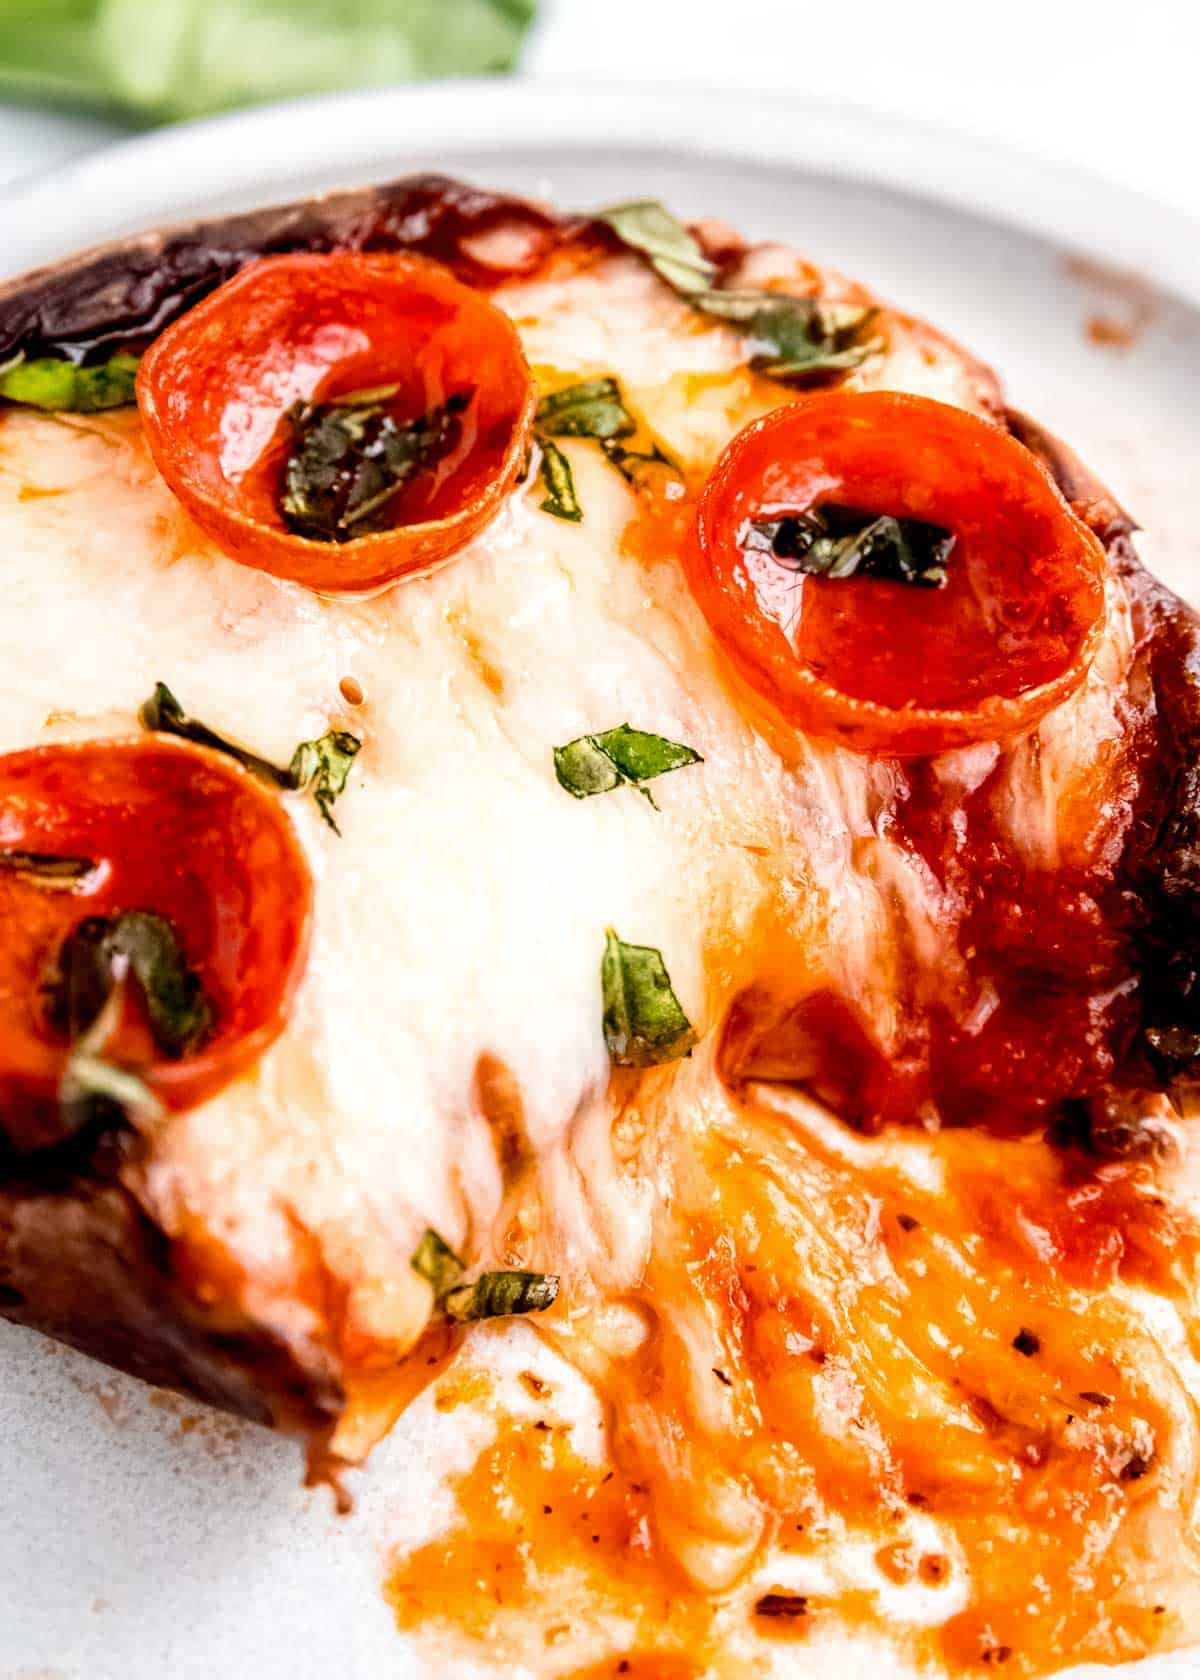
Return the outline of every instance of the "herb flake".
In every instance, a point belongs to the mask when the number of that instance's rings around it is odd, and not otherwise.
[[[627,785],[638,787],[658,777],[689,765],[704,762],[693,748],[658,735],[634,729],[627,723],[601,733],[585,735],[553,750],[555,773],[560,786],[574,797],[582,799]]]
[[[461,417],[473,392],[459,392],[418,420],[398,421],[385,407],[395,388],[382,387],[318,404],[296,403],[287,416],[293,431],[293,445],[286,459],[280,509],[289,530],[310,540],[343,543],[390,527],[389,503],[418,470],[449,452],[461,438]]]
[[[564,452],[550,438],[541,438],[541,479],[547,495],[540,505],[541,510],[557,518],[574,523],[582,522],[583,511],[576,492],[572,469]]]
[[[115,988],[130,975],[138,984],[155,1044],[165,1055],[176,1058],[194,1049],[211,1031],[214,1014],[197,975],[186,962],[170,922],[149,911],[129,911],[115,917],[87,917],[63,940],[45,987],[50,1019],[74,1040],[83,1037],[100,1017]]]
[[[69,1057],[59,1088],[59,1101],[69,1133],[77,1131],[92,1118],[97,1105],[111,1105],[122,1114],[137,1113],[148,1119],[157,1118],[163,1112],[162,1104],[142,1079],[135,1074],[81,1048]]]
[[[170,689],[159,680],[150,698],[140,707],[140,721],[147,730],[172,734],[231,756],[255,774],[286,791],[311,791],[324,822],[337,834],[341,832],[332,814],[332,805],[345,790],[351,769],[363,743],[354,734],[336,729],[319,738],[299,743],[287,768],[280,767],[220,735],[201,722],[187,715]]]
[[[594,212],[594,218],[608,226],[628,248],[646,257],[659,276],[699,312],[729,324],[745,335],[751,350],[751,367],[778,382],[802,384],[854,369],[880,349],[880,343],[867,337],[877,309],[831,304],[821,299],[761,290],[726,290],[715,285],[717,271],[686,227],[657,201],[639,201]]]
[[[137,356],[118,353],[105,362],[92,366],[78,366],[65,358],[51,357],[17,361],[0,371],[0,398],[19,405],[33,407],[49,412],[91,413],[131,405],[135,402],[135,381],[139,363]]]
[[[449,1291],[441,1303],[446,1316],[457,1323],[546,1311],[558,1296],[559,1278],[542,1273],[522,1271],[483,1272],[473,1283],[459,1286]]]
[[[861,575],[928,588],[942,588],[947,580],[947,562],[956,541],[954,532],[922,520],[881,515],[831,503],[821,503],[804,513],[748,522],[742,532],[742,546],[748,550],[768,553],[780,564],[799,573],[839,580]]]
[[[604,1038],[614,1065],[640,1067],[668,1063],[687,1055],[698,1039],[672,987],[661,953],[656,948],[627,944],[611,928],[607,930],[601,969]]]
[[[865,337],[877,310],[830,304],[818,298],[767,292],[737,292],[714,289],[694,299],[696,309],[736,327],[744,334],[752,350],[751,368],[782,383],[803,383],[816,376],[854,369],[879,348]]]
[[[544,436],[586,438],[606,440],[630,436],[636,429],[636,421],[625,406],[617,380],[610,376],[603,376],[556,391],[543,398],[536,411],[535,426]]]
[[[6,873],[35,882],[50,890],[69,890],[96,870],[97,864],[90,859],[54,854],[37,853],[13,849],[0,849],[0,874]]]
[[[555,1276],[529,1271],[486,1271],[471,1283],[460,1283],[464,1262],[435,1230],[427,1228],[411,1258],[411,1266],[432,1288],[436,1302],[447,1318],[457,1323],[544,1311],[552,1305],[558,1295],[559,1279]]]
[[[602,441],[601,448],[606,458],[633,489],[639,490],[653,483],[656,477],[673,481],[679,488],[675,494],[681,494],[686,482],[684,472],[664,451],[656,441],[649,450],[634,450],[626,447],[616,438]]]
[[[433,1228],[426,1228],[418,1245],[411,1258],[411,1266],[432,1288],[436,1299],[440,1299],[458,1283],[465,1265],[457,1254]]]
[[[297,746],[289,767],[290,785],[298,791],[306,789],[312,792],[323,820],[340,837],[341,831],[332,814],[332,806],[345,790],[349,775],[362,744],[358,738],[346,731],[334,730],[315,740],[304,742]]]
[[[694,237],[659,201],[638,200],[619,204],[594,212],[594,219],[608,226],[625,246],[645,256],[659,275],[675,290],[685,294],[703,291],[712,285],[717,273],[716,266],[706,258]]]

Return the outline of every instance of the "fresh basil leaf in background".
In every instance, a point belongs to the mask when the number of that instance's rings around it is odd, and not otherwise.
[[[956,540],[953,532],[930,522],[870,513],[837,504],[820,504],[806,513],[747,523],[742,540],[745,548],[768,553],[783,567],[803,574],[843,580],[860,574],[927,588],[942,588],[947,580],[946,565]]]
[[[688,1054],[698,1038],[673,990],[661,953],[655,948],[627,944],[610,928],[607,932],[601,971],[604,1036],[611,1060],[616,1065],[642,1067],[671,1062]]]
[[[554,765],[559,784],[577,799],[613,790],[622,785],[638,786],[677,769],[703,761],[691,747],[623,724],[615,729],[581,737],[553,750]]]
[[[571,466],[564,452],[549,438],[541,438],[541,479],[547,495],[540,505],[542,511],[569,522],[580,523],[584,514],[576,492]]]
[[[119,354],[96,366],[80,367],[62,358],[42,358],[18,361],[0,371],[0,398],[16,404],[35,407],[46,411],[90,413],[131,405],[135,402],[135,383],[139,358],[126,354]]]
[[[111,109],[145,123],[191,118],[246,105],[351,87],[511,69],[537,9],[537,0],[0,0],[0,90],[13,96]]]

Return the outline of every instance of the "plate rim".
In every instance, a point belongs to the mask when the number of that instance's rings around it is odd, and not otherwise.
[[[681,151],[696,159],[798,169],[937,202],[1087,256],[1200,308],[1200,277],[1193,254],[1200,245],[1200,217],[1096,174],[944,127],[842,101],[724,87],[520,76],[450,80],[364,89],[260,106],[133,136],[53,167],[0,193],[5,235],[0,273],[15,274],[111,237],[111,229],[169,224],[190,214],[186,206],[225,197],[279,196],[272,179],[343,175],[349,180],[436,166],[431,133],[449,150]],[[724,119],[713,137],[713,99],[721,99]],[[101,206],[84,214],[82,238],[72,238],[81,206]]]

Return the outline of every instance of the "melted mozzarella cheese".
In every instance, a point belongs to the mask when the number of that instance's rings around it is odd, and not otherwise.
[[[687,1015],[703,1031],[754,972],[761,923],[778,923],[879,1020],[890,1010],[897,915],[929,964],[946,961],[934,883],[874,822],[894,768],[809,744],[786,766],[739,703],[670,553],[648,564],[621,551],[634,495],[589,443],[567,443],[586,520],[576,527],[541,513],[536,483],[514,496],[494,525],[443,570],[365,602],[329,601],[226,559],[192,527],[155,474],[131,419],[85,422],[8,412],[0,423],[0,563],[7,603],[0,634],[9,693],[0,717],[0,749],[136,731],[138,705],[161,678],[193,716],[281,763],[299,741],[338,726],[363,738],[334,836],[304,798],[290,803],[317,881],[313,951],[289,1027],[256,1069],[202,1108],[164,1122],[135,1189],[170,1233],[201,1225],[243,1270],[248,1311],[299,1345],[330,1335],[303,1283],[314,1258],[346,1295],[343,1346],[364,1338],[382,1363],[411,1345],[430,1304],[408,1261],[426,1224],[475,1253],[491,1254],[503,1186],[476,1079],[481,1055],[503,1062],[520,1090],[530,1144],[544,1162],[547,1223],[531,1254],[632,1278],[649,1250],[651,1197],[645,1182],[619,1173],[600,1102],[609,1081],[598,973],[606,928],[660,950]],[[634,259],[612,259],[587,276],[510,288],[500,299],[519,321],[531,362],[563,379],[612,371],[655,431],[690,462],[706,467],[738,426],[787,394],[746,373],[737,335],[696,318]],[[631,790],[578,802],[555,782],[553,746],[625,722],[692,745],[705,761],[655,783],[656,810]],[[856,377],[982,407],[987,397],[955,354],[889,317],[892,354]],[[1087,763],[1091,738],[1112,725],[1088,690],[1054,725],[1072,765]],[[1049,823],[1059,794],[1043,757],[1040,772]],[[349,708],[339,695],[344,676],[361,685],[365,703]],[[967,775],[970,755],[957,755],[945,773]]]

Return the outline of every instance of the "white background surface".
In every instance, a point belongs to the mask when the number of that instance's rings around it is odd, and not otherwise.
[[[852,8],[795,0],[543,0],[543,15],[526,51],[524,69],[536,76],[568,75],[761,87],[838,100],[945,125],[949,131],[999,141],[1032,153],[1081,166],[1200,214],[1200,6],[1190,0],[991,0],[857,0]],[[46,166],[121,131],[92,119],[0,108],[0,184]]]

